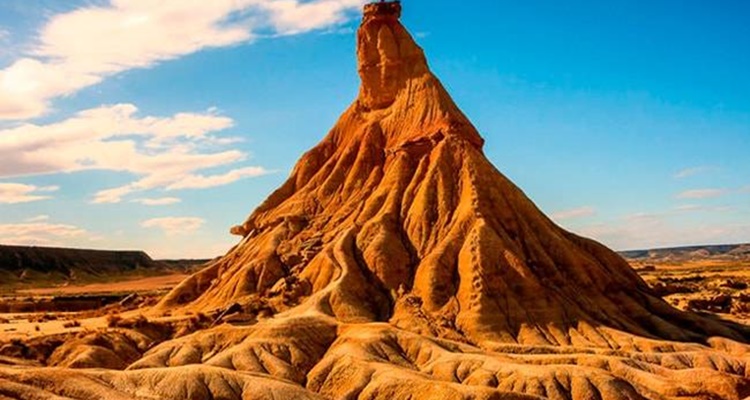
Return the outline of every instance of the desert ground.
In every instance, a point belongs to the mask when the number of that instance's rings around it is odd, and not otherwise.
[[[670,258],[659,257],[654,259],[628,258],[630,264],[648,284],[655,291],[671,304],[683,310],[704,313],[713,317],[750,325],[750,257],[729,259],[699,254]],[[55,296],[80,296],[84,297],[109,296],[125,299],[130,295],[139,296],[138,302],[126,307],[115,302],[108,307],[77,312],[63,310],[15,313],[0,313],[0,347],[15,338],[30,338],[53,334],[68,333],[107,327],[106,315],[114,313],[137,317],[141,306],[155,303],[157,299],[186,279],[189,275],[178,273],[159,276],[137,277],[113,282],[27,289],[26,285],[0,297],[0,304],[43,302]],[[175,320],[172,316],[161,320]],[[81,324],[69,324],[74,321]]]
[[[173,327],[178,326],[184,331],[177,336],[216,326],[237,327],[247,326],[248,321],[234,315],[192,315],[172,316],[168,313],[155,317],[144,317],[150,307],[162,296],[186,278],[185,274],[170,274],[161,276],[134,278],[107,283],[69,285],[28,290],[23,285],[16,291],[5,295],[0,302],[6,304],[36,302],[43,302],[55,296],[112,296],[121,300],[102,307],[73,312],[63,310],[15,313],[0,313],[0,364],[14,365],[18,368],[32,368],[49,365],[85,368],[87,363],[76,363],[82,357],[66,347],[66,343],[101,341],[102,335],[111,335],[112,329],[132,328],[136,331],[144,331],[158,337],[163,330],[172,330],[171,335],[175,335]],[[664,299],[682,310],[701,313],[710,317],[746,324],[750,322],[750,289],[750,259],[744,257],[729,259],[701,254],[677,257],[631,258],[629,262],[653,290],[664,295]],[[123,369],[131,360],[141,358],[139,350],[123,347],[118,350],[118,355],[126,359],[113,361],[107,368]],[[146,338],[147,347],[156,346],[163,339]],[[64,360],[71,357],[71,363]]]
[[[631,260],[631,264],[651,287],[672,305],[684,310],[709,313],[715,317],[750,325],[750,263],[750,259],[720,259],[697,255],[674,260]]]
[[[152,303],[189,276],[178,273],[160,276],[132,277],[107,283],[81,284],[71,284],[54,287],[43,287],[35,289],[27,289],[28,283],[17,290],[9,289],[0,299],[0,318],[0,343],[7,343],[10,339],[27,338],[76,332],[107,327],[105,315],[138,315],[132,311]],[[32,311],[26,311],[30,308],[37,308]]]
[[[168,275],[126,279],[113,282],[107,282],[77,285],[69,285],[54,287],[46,287],[30,289],[22,289],[15,291],[15,294],[32,296],[67,295],[104,294],[131,293],[139,293],[157,291],[165,291],[170,289],[188,277],[189,275],[182,273]]]

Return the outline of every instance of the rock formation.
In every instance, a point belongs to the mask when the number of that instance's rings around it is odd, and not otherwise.
[[[13,246],[0,245],[0,279],[7,284],[23,280],[32,282],[36,279],[43,279],[49,282],[70,280],[77,278],[83,280],[88,277],[109,276],[131,272],[136,270],[155,271],[167,270],[169,266],[153,260],[149,255],[141,251],[116,251],[39,247]]]
[[[362,82],[358,97],[323,140],[300,159],[288,180],[254,211],[244,223],[231,230],[243,238],[230,252],[181,284],[151,312],[223,314],[230,307],[258,320],[242,324],[224,324],[156,345],[124,371],[0,370],[0,384],[16,385],[0,394],[21,399],[19,386],[73,398],[98,398],[100,392],[127,398],[347,398],[380,399],[425,398],[456,399],[615,399],[740,398],[750,395],[747,349],[749,329],[674,309],[654,294],[622,258],[602,245],[559,228],[487,160],[482,151],[483,139],[430,71],[423,52],[399,21],[399,3],[369,3],[357,35],[358,71]],[[73,390],[72,379],[89,385],[89,392]]]

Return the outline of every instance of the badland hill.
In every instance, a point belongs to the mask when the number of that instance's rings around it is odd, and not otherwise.
[[[400,22],[400,3],[367,4],[357,36],[357,56],[361,87],[357,98],[321,142],[302,156],[288,180],[233,231],[242,238],[231,251],[179,285],[148,313],[148,317],[208,314],[217,323],[187,335],[158,335],[134,324],[114,332],[105,330],[63,344],[64,353],[78,362],[60,370],[31,367],[0,368],[0,396],[12,398],[210,399],[302,398],[419,399],[739,399],[750,395],[747,327],[675,309],[654,293],[621,256],[596,242],[563,230],[543,214],[523,192],[497,170],[482,153],[483,139],[430,70],[423,52]],[[124,371],[107,369],[107,356],[127,347],[129,359]]]

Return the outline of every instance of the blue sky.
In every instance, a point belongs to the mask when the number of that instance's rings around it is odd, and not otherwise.
[[[210,1],[168,0],[54,1],[2,0],[0,12],[0,243],[145,250],[157,257],[209,257],[219,255],[238,240],[227,233],[285,179],[298,157],[321,139],[358,92],[353,35],[359,20],[360,0],[220,0]],[[739,1],[539,1],[533,2],[475,1],[467,8],[456,2],[405,0],[403,22],[426,51],[431,67],[486,139],[485,154],[559,224],[619,249],[710,243],[750,242],[750,36],[750,3]]]

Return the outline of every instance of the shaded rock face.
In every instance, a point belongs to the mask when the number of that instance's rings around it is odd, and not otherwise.
[[[165,268],[162,264],[151,259],[146,253],[138,251],[112,251],[92,250],[0,245],[0,272],[9,272],[19,274],[23,271],[62,277],[69,277],[75,275],[102,275],[129,271],[139,269],[152,269]]]
[[[0,370],[0,394],[13,398],[48,398],[32,390],[81,399],[109,394],[114,398],[299,398],[398,399],[421,398],[458,399],[740,399],[749,395],[747,328],[675,310],[655,295],[621,257],[596,242],[569,233],[554,224],[511,182],[492,166],[482,152],[483,140],[430,71],[421,50],[398,20],[401,8],[389,3],[369,4],[357,35],[359,72],[363,83],[358,96],[322,142],[302,156],[288,180],[233,231],[244,237],[230,252],[178,286],[151,312],[225,314],[232,310],[257,316],[257,323],[220,325],[153,346],[125,371]]]

